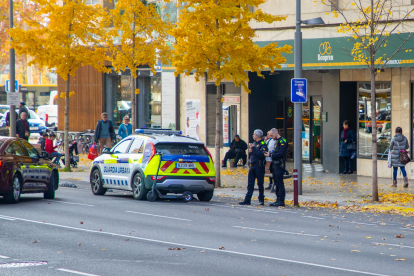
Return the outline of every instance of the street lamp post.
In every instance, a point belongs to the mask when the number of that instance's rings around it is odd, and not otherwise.
[[[301,24],[314,25],[321,24],[325,24],[321,17],[302,21],[301,18],[301,0],[296,0],[296,28],[294,46],[294,78],[302,78],[302,39]],[[298,194],[302,196],[302,103],[294,103],[294,167],[297,171],[298,177]]]
[[[9,93],[15,93],[15,50],[12,48],[10,48],[9,53],[9,78],[10,88]],[[16,122],[15,109],[15,105],[10,105],[10,109],[9,113],[10,119],[10,130],[9,128],[10,137],[15,137],[16,135]],[[12,29],[13,27],[13,0],[9,0],[9,28]],[[9,39],[12,40],[12,38]]]

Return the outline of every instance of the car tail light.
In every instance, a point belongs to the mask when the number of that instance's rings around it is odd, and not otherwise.
[[[213,163],[214,163],[214,160],[213,160],[211,155],[208,149],[204,146],[204,148],[208,154]]]
[[[0,168],[2,165],[2,161],[0,161]]]
[[[151,147],[151,151],[152,151],[149,159],[148,161],[149,163],[154,156],[155,156],[156,152],[154,144],[151,142],[149,142],[149,143]]]
[[[48,122],[49,116],[50,115],[46,114],[46,122]]]
[[[216,181],[216,177],[205,177],[212,182],[215,182]]]
[[[158,180],[162,180],[168,177],[166,176],[157,176],[159,177],[155,176],[156,175],[152,175],[151,178],[151,180],[156,180],[156,177],[157,177],[157,181]]]

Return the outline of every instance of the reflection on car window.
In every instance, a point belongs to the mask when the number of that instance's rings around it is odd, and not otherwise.
[[[143,148],[142,143],[143,145],[143,140],[138,138],[134,140],[129,150],[129,153],[141,153],[143,152]]]
[[[25,156],[26,154],[23,148],[20,144],[19,142],[15,141],[10,144],[6,150],[6,154],[10,154],[20,156]]]
[[[126,140],[121,142],[113,148],[112,153],[126,153],[126,151],[131,141],[130,139]]]
[[[159,143],[155,146],[158,152],[162,152],[165,155],[195,155],[208,156],[208,154],[205,149],[203,145],[199,144],[175,143]]]
[[[22,141],[22,142],[28,153],[31,158],[37,158],[39,157],[38,152],[31,144],[26,141]]]

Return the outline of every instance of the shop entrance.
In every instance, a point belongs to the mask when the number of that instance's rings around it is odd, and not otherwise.
[[[322,164],[322,96],[311,96],[307,103],[303,104],[302,119],[302,156],[303,162],[316,163]]]

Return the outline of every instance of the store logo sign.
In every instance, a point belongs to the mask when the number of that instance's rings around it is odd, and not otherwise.
[[[332,53],[332,49],[329,42],[323,42],[325,43],[321,43],[319,47],[318,61],[325,61],[325,62],[329,60],[329,61],[333,61],[334,59],[333,55],[331,55]]]

